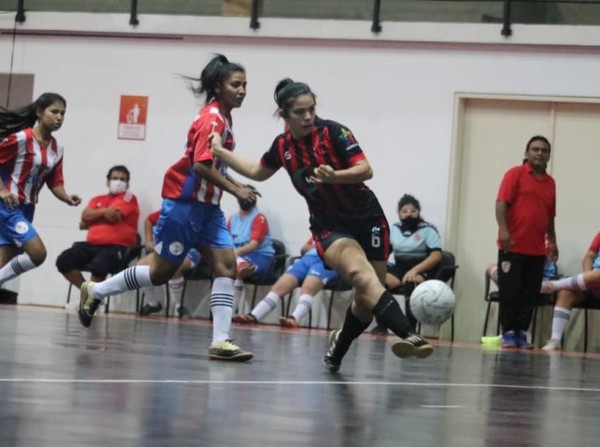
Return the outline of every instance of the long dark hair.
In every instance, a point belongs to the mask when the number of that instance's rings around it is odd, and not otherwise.
[[[290,107],[293,100],[300,95],[305,94],[311,94],[316,103],[316,96],[309,87],[308,84],[294,81],[290,78],[286,78],[278,82],[274,94],[274,99],[279,109],[283,111],[284,115],[286,115]]]
[[[66,108],[66,101],[63,96],[56,93],[46,92],[41,95],[32,103],[26,106],[16,110],[8,110],[0,106],[0,138],[3,139],[12,134],[27,128],[34,126],[38,118],[37,114],[56,102],[62,102]]]
[[[184,76],[182,77],[190,82],[190,88],[196,97],[200,97],[205,96],[205,104],[216,98],[216,87],[226,79],[228,78],[231,73],[240,72],[245,73],[245,69],[241,64],[230,62],[223,54],[216,54],[203,69],[199,78],[195,78]]]

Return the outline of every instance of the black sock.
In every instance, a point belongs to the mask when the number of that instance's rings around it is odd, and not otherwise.
[[[412,333],[411,327],[406,317],[403,313],[399,305],[389,291],[385,291],[378,302],[372,310],[373,314],[386,326],[395,334],[402,338],[405,338]]]
[[[405,315],[410,326],[412,332],[416,332],[417,324],[418,323],[411,310],[410,303],[410,299],[406,299],[405,301],[406,309],[406,315]]]
[[[340,333],[337,341],[335,351],[333,355],[339,362],[341,360],[348,350],[352,342],[362,334],[367,328],[372,321],[364,322],[358,319],[352,312],[352,305],[350,305],[346,313],[346,316]]]

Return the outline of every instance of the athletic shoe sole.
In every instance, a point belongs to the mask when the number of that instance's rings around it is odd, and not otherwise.
[[[223,355],[216,353],[209,353],[209,359],[212,360],[226,361],[239,362],[244,362],[252,359],[254,355],[250,352],[240,352],[234,355],[226,354],[228,355]]]
[[[417,358],[425,358],[429,356],[433,353],[433,347],[428,344],[417,347],[416,348],[413,344],[401,339],[396,341],[391,344],[391,349],[394,354],[395,355],[400,358],[416,357]]]

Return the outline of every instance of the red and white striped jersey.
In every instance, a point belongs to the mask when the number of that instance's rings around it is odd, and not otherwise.
[[[32,128],[28,128],[10,135],[0,142],[0,175],[7,189],[18,198],[20,204],[37,204],[39,192],[45,182],[52,189],[53,188],[64,184],[63,171],[63,147],[59,145],[53,136],[47,146],[40,145],[34,137]]]
[[[223,176],[227,176],[227,166],[218,159],[214,159],[210,148],[209,137],[211,133],[218,132],[221,136],[223,148],[234,150],[235,143],[230,124],[226,118],[219,112],[219,105],[217,101],[213,101],[202,108],[189,129],[185,155],[166,171],[163,182],[162,197],[170,199],[186,201],[195,201],[218,205],[223,194],[223,190],[207,181],[194,171],[193,164],[199,162],[211,161],[213,165]]]

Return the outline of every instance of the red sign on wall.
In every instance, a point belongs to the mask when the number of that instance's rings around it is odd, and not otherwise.
[[[145,140],[148,105],[148,96],[130,96],[122,95],[120,103],[118,134],[118,139],[137,140]]]

